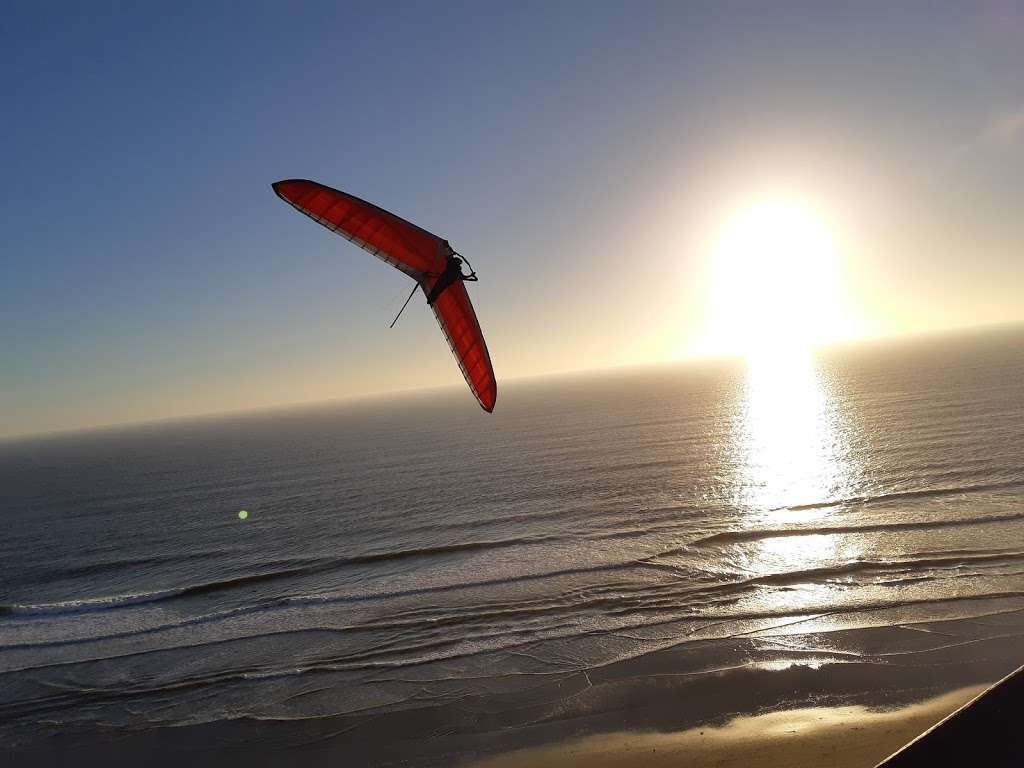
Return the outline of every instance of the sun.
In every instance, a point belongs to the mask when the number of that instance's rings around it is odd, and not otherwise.
[[[706,353],[778,358],[788,353],[806,353],[811,347],[851,336],[854,330],[852,319],[844,309],[839,252],[834,239],[824,221],[806,203],[790,200],[770,200],[751,204],[728,219],[711,251],[708,323],[703,346]]]

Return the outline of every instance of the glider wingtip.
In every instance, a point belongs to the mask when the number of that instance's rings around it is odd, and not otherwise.
[[[491,413],[493,412],[496,402],[496,390],[487,395],[478,398],[480,405],[486,412]]]
[[[276,181],[271,184],[273,191],[279,196],[283,196],[283,190],[287,185],[296,184],[305,184],[314,183],[306,179],[290,178]]]

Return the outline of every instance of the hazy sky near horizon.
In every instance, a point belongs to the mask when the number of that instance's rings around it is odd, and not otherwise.
[[[844,336],[872,336],[1024,320],[1024,77],[1024,3],[374,3],[14,3],[6,5],[0,32],[0,163],[6,175],[0,223],[0,436],[450,384],[462,379],[424,302],[415,300],[394,331],[386,328],[410,288],[406,277],[300,216],[273,195],[269,183],[292,176],[316,179],[377,203],[448,239],[471,259],[481,279],[470,287],[499,378],[654,362],[716,351],[714,320],[726,314],[736,339],[775,303],[806,326],[825,325],[815,314],[841,306]],[[740,299],[751,286],[714,286],[718,243],[752,205],[795,201],[827,235],[836,259],[832,294],[794,275],[756,306]],[[757,244],[757,228],[737,242]]]

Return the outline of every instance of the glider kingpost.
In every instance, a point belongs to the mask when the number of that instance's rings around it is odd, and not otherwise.
[[[465,276],[461,271],[462,260],[446,240],[426,231],[391,213],[351,195],[312,181],[295,179],[275,182],[272,186],[278,196],[302,213],[412,277],[427,299],[455,357],[469,387],[484,410],[492,412],[496,401],[497,386],[487,347],[464,282],[476,280],[475,271]]]

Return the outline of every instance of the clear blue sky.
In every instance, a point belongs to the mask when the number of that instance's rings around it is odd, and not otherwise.
[[[671,359],[700,324],[701,233],[749,191],[778,183],[823,210],[851,253],[850,301],[863,311],[873,334],[1022,319],[1024,144],[1024,4],[969,4],[693,3],[16,3],[5,4],[0,33],[0,163],[5,175],[0,237],[0,436],[461,382],[427,308],[417,305],[392,332],[386,327],[409,287],[404,277],[299,216],[273,196],[269,183],[282,177],[310,177],[370,199],[451,240],[482,275],[472,292],[500,377]]]

